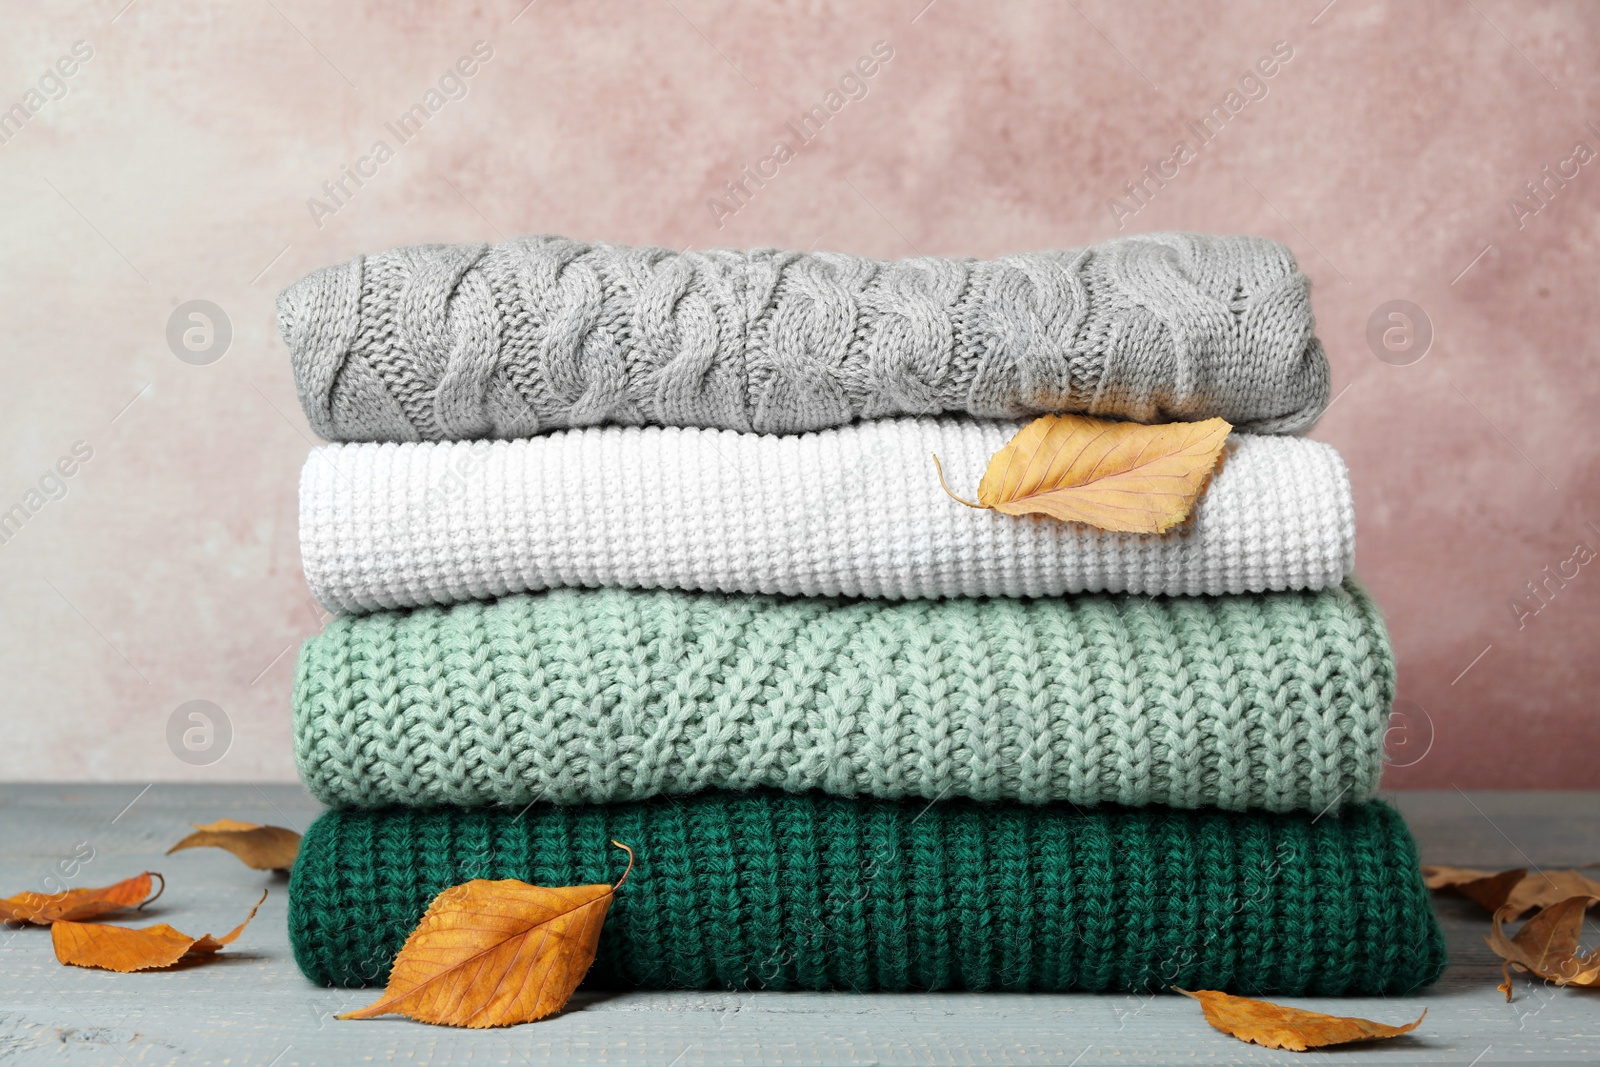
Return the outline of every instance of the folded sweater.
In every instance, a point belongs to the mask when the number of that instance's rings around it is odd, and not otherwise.
[[[1292,437],[1237,435],[1190,522],[1163,535],[1111,534],[1081,524],[973,510],[942,491],[931,455],[937,453],[956,492],[973,493],[989,460],[1023,424],[953,418],[876,420],[806,435],[777,436],[700,429],[612,427],[565,431],[514,442],[329,445],[313,450],[303,470],[300,491],[301,556],[311,590],[330,610],[359,611],[481,598],[562,586],[611,586],[870,597],[1033,596],[1092,591],[1156,594],[1218,594],[1321,587],[1342,581],[1354,564],[1354,510],[1345,466],[1331,445]]]
[[[673,252],[532,235],[496,245],[422,245],[361,257],[312,273],[279,296],[277,324],[290,351],[300,399],[313,429],[328,440],[389,441],[518,438],[565,427],[610,423],[698,426],[770,433],[794,433],[898,414],[964,413],[992,418],[1072,411],[1152,422],[1223,417],[1247,432],[1296,432],[1312,424],[1329,401],[1329,367],[1315,335],[1307,281],[1285,245],[1261,238],[1170,233],[1124,237],[1088,248],[1012,255],[989,261],[925,257],[898,261],[764,249]]]
[[[942,797],[1320,811],[1375,795],[1394,684],[1393,660],[1379,611],[1359,588],[1351,583],[1317,592],[1183,598],[1088,595],[1073,598],[876,601],[603,590],[563,590],[439,608],[338,617],[301,648],[292,703],[296,761],[307,788],[329,806],[577,804],[758,787],[884,797]]]
[[[857,801],[811,795],[711,793],[683,802],[508,810],[422,809],[326,812],[309,829],[290,877],[288,926],[296,961],[307,978],[326,985],[382,984],[397,952],[438,891],[471,879],[517,879],[548,886],[615,882],[626,863],[613,838],[633,848],[638,864],[610,905],[589,987],[892,990],[1147,990],[1173,985],[1257,995],[1399,995],[1434,981],[1445,965],[1445,947],[1418,869],[1415,847],[1398,813],[1377,801],[1320,817],[1170,811],[1093,811],[968,802]]]

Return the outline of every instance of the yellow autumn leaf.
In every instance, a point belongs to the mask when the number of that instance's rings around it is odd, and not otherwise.
[[[1207,1022],[1215,1028],[1245,1041],[1269,1048],[1298,1051],[1348,1043],[1392,1038],[1416,1030],[1426,1016],[1426,1008],[1418,1019],[1408,1024],[1393,1026],[1355,1017],[1343,1017],[1288,1007],[1269,1002],[1207,990],[1193,992],[1173,986],[1173,990],[1200,1002]]]
[[[193,824],[195,830],[166,851],[168,855],[181,850],[200,847],[216,847],[230,851],[249,867],[261,870],[285,870],[293,866],[301,840],[301,835],[282,827],[255,824],[224,818],[208,824]]]
[[[165,923],[143,928],[127,928],[106,923],[56,922],[51,926],[53,944],[58,961],[65,965],[111,970],[124,973],[169,967],[183,960],[197,960],[213,956],[238,938],[254,916],[267,895],[265,891],[244,921],[228,933],[219,937],[207,934],[197,938],[184,934]]]
[[[634,854],[624,844],[611,842],[629,853],[629,867],[615,885],[600,884],[572,887],[542,887],[515,880],[474,880],[447,889],[437,895],[397,956],[384,995],[371,1005],[337,1016],[341,1019],[364,1019],[396,1012],[427,1023],[474,1028],[505,1026],[537,1020],[563,1009],[593,963],[602,926],[612,897],[631,872]]]
[[[1024,427],[991,459],[979,485],[977,503],[960,498],[949,489],[937,456],[933,457],[941,485],[956,500],[968,506],[1014,515],[1040,514],[1064,521],[1074,521],[1112,532],[1163,533],[1186,520],[1218,465],[1231,425],[1221,418],[1156,425],[1121,422],[1070,414],[1041,416]]]
[[[25,892],[9,898],[0,899],[0,921],[47,925],[61,921],[84,921],[127,908],[142,908],[156,899],[164,890],[165,880],[160,873],[146,872],[105,887],[72,889],[53,894]],[[161,879],[161,888],[151,897],[152,879]]]

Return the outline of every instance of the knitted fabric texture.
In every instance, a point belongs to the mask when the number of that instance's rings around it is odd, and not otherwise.
[[[698,429],[613,427],[567,431],[516,442],[328,445],[312,451],[302,474],[300,496],[301,559],[312,592],[328,608],[345,612],[452,602],[562,586],[608,586],[870,597],[1035,596],[1092,591],[1156,594],[1217,594],[1320,587],[1340,583],[1353,566],[1355,535],[1352,499],[1346,469],[1332,446],[1299,438],[1233,435],[1228,456],[1187,525],[1161,536],[1108,533],[1082,525],[964,508],[941,490],[931,455],[937,452],[956,491],[973,492],[989,460],[1023,424],[947,418],[879,420],[807,435],[775,436]]]
[[[279,296],[278,326],[291,354],[300,398],[313,430],[328,440],[385,441],[517,438],[566,427],[611,423],[698,426],[770,433],[795,433],[884,416],[949,412],[1001,418],[1070,410],[1156,423],[1221,416],[1247,432],[1296,432],[1312,424],[1328,402],[1330,374],[1309,307],[1309,283],[1284,245],[1266,239],[1171,233],[1122,238],[1089,248],[1015,255],[990,261],[926,258],[886,262],[835,253],[806,254],[774,250],[677,252],[533,236],[494,245],[428,245],[401,248],[316,271]]]
[[[300,650],[293,700],[295,751],[301,778],[328,805],[588,803],[761,786],[882,797],[941,797],[1319,811],[1375,794],[1394,683],[1392,656],[1379,612],[1364,592],[1349,584],[1319,592],[1162,599],[1093,595],[1056,599],[844,600],[605,590],[565,590],[436,608],[336,618]]]
[[[760,794],[707,794],[685,802],[487,811],[428,809],[325,813],[308,831],[291,874],[288,925],[296,960],[307,978],[326,985],[382,984],[398,950],[437,892],[470,879],[518,879],[551,887],[616,881],[627,860],[609,841],[627,842],[638,857],[636,869],[610,905],[589,987],[900,990],[1147,990],[1172,985],[1258,995],[1399,995],[1434,981],[1445,965],[1445,950],[1407,829],[1396,811],[1375,801],[1321,817],[1019,807],[968,802],[893,802]]]

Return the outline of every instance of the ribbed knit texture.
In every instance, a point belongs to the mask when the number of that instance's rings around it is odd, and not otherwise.
[[[1162,594],[1215,594],[1323,587],[1340,582],[1352,568],[1356,535],[1346,468],[1331,445],[1292,437],[1233,435],[1226,460],[1187,524],[1162,536],[1109,533],[1078,524],[973,510],[942,491],[931,456],[937,453],[956,492],[972,495],[989,461],[1024,423],[932,418],[879,420],[813,434],[778,436],[698,429],[613,427],[567,431],[515,442],[329,445],[313,450],[300,479],[302,564],[314,595],[334,611],[357,611],[459,601],[562,586],[609,586],[869,597],[1036,596],[1092,591]]]
[[[948,412],[1000,418],[1069,410],[1156,423],[1219,416],[1250,432],[1294,432],[1309,427],[1329,401],[1329,368],[1314,331],[1308,284],[1285,245],[1267,239],[1171,233],[1124,237],[1091,248],[1013,255],[990,261],[930,258],[885,262],[836,253],[807,254],[774,250],[684,252],[577,242],[554,236],[523,237],[497,245],[423,245],[360,258],[315,272],[280,295],[277,323],[291,354],[300,399],[313,429],[328,440],[391,441],[524,437],[565,427],[612,423],[698,426],[770,433],[795,433],[884,416]]]
[[[1395,679],[1381,615],[1354,583],[1322,591],[1202,598],[1081,597],[894,602],[602,590],[561,590],[482,603],[337,618],[300,650],[293,701],[296,760],[312,794],[331,806],[582,803],[766,786],[850,795],[940,797],[1318,811],[1373,796]]]
[[[1434,981],[1445,964],[1445,951],[1408,832],[1396,811],[1376,801],[1320,817],[1112,810],[1080,813],[1064,807],[846,800],[816,796],[710,794],[685,801],[511,811],[435,809],[326,813],[306,834],[289,882],[289,933],[299,967],[312,981],[332,985],[382,984],[399,947],[437,892],[466,880],[512,878],[553,886],[615,881],[626,864],[612,837],[635,849],[638,865],[610,906],[590,987],[891,990],[1143,990],[1172,985],[1263,995],[1398,995]]]

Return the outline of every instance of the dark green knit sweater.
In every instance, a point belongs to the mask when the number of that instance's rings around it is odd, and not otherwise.
[[[1435,980],[1446,956],[1408,832],[1396,811],[1376,801],[1321,816],[1023,806],[947,800],[936,804],[784,794],[712,792],[681,800],[527,809],[400,809],[326,812],[306,834],[290,883],[289,931],[299,967],[314,982],[336,985],[382,984],[398,950],[436,892],[469,879],[517,878],[549,886],[615,881],[627,858],[607,842],[614,837],[635,849],[638,865],[611,905],[589,986],[646,988],[1140,990],[1172,985],[1255,994],[1401,994]]]

